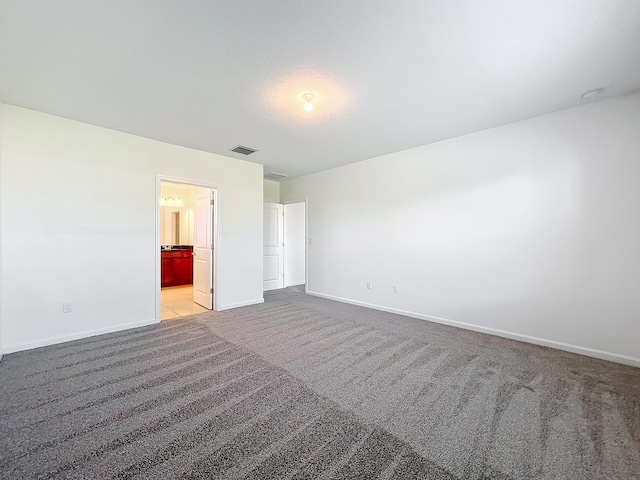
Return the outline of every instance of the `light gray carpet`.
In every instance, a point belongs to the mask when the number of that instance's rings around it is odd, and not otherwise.
[[[160,325],[111,334],[5,356],[0,365],[0,478],[81,478],[350,479],[640,479],[640,370],[620,365],[303,295],[296,287],[266,294],[266,304],[168,321]]]

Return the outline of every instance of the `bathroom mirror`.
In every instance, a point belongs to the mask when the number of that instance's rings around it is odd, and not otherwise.
[[[180,245],[189,239],[187,237],[182,238],[183,229],[186,236],[187,231],[181,227],[184,220],[181,210],[175,207],[163,206],[161,208],[160,223],[161,245]]]
[[[176,211],[171,213],[171,239],[173,245],[180,245],[180,212]]]

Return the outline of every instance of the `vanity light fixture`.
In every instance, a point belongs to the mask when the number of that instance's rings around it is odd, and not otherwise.
[[[183,206],[183,201],[181,197],[179,195],[178,197],[161,195],[160,199],[159,201],[160,205],[167,206]]]
[[[316,96],[310,93],[305,93],[302,97],[305,102],[304,108],[307,112],[311,112],[313,108],[312,102],[315,97]]]

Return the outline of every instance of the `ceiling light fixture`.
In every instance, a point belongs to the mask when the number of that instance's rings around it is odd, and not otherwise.
[[[592,101],[600,98],[604,92],[603,88],[597,88],[588,91],[582,94],[581,98],[586,101]]]
[[[304,108],[307,112],[311,112],[313,108],[312,102],[315,97],[316,96],[310,93],[305,93],[302,97],[305,102]]]

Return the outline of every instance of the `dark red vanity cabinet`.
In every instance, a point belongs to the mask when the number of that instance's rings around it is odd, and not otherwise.
[[[163,287],[193,284],[193,259],[192,250],[181,249],[179,250],[165,250],[161,251],[161,286]]]

